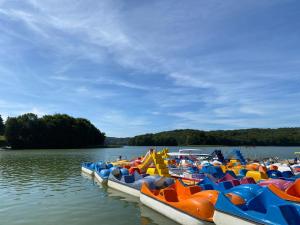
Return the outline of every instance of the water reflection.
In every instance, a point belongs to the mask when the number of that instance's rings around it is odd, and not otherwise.
[[[108,188],[104,185],[98,184],[92,179],[81,174],[80,166],[82,162],[87,161],[109,160],[112,155],[126,155],[130,158],[144,154],[149,147],[124,147],[126,148],[102,149],[34,150],[0,151],[0,212],[1,224],[18,225],[16,224],[29,225],[37,225],[70,224],[74,225],[95,224],[115,225],[134,224],[162,224],[166,225],[175,223],[170,220],[150,209],[140,204],[138,200],[133,197],[120,193]],[[258,147],[256,148],[242,148],[242,152],[248,156],[252,154],[260,157],[273,156],[277,156],[283,158],[293,158],[296,151],[300,151],[300,147]],[[212,152],[216,147],[204,147],[204,152]],[[232,148],[226,147],[220,148],[226,153],[230,152]],[[178,147],[171,147],[170,151],[177,151]]]

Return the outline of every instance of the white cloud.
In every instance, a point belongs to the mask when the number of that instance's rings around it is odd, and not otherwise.
[[[19,77],[5,67],[13,62],[25,61],[27,52],[32,51],[40,57],[48,58],[53,70],[44,76],[27,68],[26,73],[44,86],[33,95],[37,96],[48,88],[66,101],[80,102],[77,97],[85,100],[93,98],[104,100],[120,97],[120,90],[128,88],[132,93],[139,92],[134,99],[137,108],[143,103],[148,101],[155,110],[152,114],[159,118],[167,114],[176,118],[176,123],[191,126],[231,126],[241,127],[251,125],[271,125],[268,118],[275,118],[288,111],[299,108],[298,93],[300,89],[295,89],[293,95],[287,95],[290,85],[299,82],[299,74],[287,72],[290,65],[294,65],[293,70],[298,71],[297,61],[293,55],[288,58],[284,55],[279,57],[276,42],[281,34],[269,36],[268,29],[259,29],[266,24],[265,20],[261,20],[262,25],[258,26],[252,22],[256,17],[248,13],[269,8],[270,4],[277,4],[279,1],[262,1],[258,2],[248,1],[238,5],[235,1],[218,2],[214,1],[204,2],[195,1],[188,4],[179,2],[173,3],[161,1],[146,3],[137,2],[133,4],[121,1],[67,1],[32,0],[24,1],[21,5],[3,1],[0,2],[0,17],[15,22],[19,27],[21,23],[31,35],[26,36],[6,27],[2,28],[5,34],[0,37],[0,43],[4,43],[0,55],[12,58],[3,66],[0,61],[1,83],[11,87],[16,83],[23,94],[32,94],[33,85],[26,89],[24,77]],[[123,123],[134,130],[139,129],[148,121],[147,115],[140,117],[121,111],[113,107],[112,113],[104,116],[102,122],[109,130],[114,126],[126,127],[119,125]],[[28,45],[12,50],[7,47],[8,37],[27,40]],[[111,67],[127,75],[131,74],[131,79],[105,71],[106,67]],[[253,34],[248,31],[253,26],[247,26],[250,22],[257,26],[257,32]],[[96,64],[100,73],[88,71]],[[111,102],[98,101],[99,107],[110,103]],[[25,68],[27,63],[22,63],[20,67]],[[112,90],[101,88],[113,86]],[[48,63],[37,62],[38,66]],[[110,121],[111,125],[105,124],[105,121]],[[48,93],[42,97],[53,95]],[[82,71],[76,72],[79,67]],[[19,60],[13,60],[15,56]]]

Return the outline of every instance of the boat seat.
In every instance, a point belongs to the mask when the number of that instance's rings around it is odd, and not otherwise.
[[[246,177],[246,173],[249,171],[246,169],[242,169],[239,171],[239,175],[244,177],[245,175]]]
[[[236,179],[236,177],[233,171],[227,171],[225,175],[220,179],[219,178],[218,182],[229,181]]]
[[[205,190],[214,190],[214,187],[210,184],[199,184],[202,189]]]
[[[190,186],[186,187],[191,195],[197,193],[201,191],[201,187],[196,185],[192,186]]]
[[[273,178],[277,178],[282,177],[282,173],[280,171],[276,170],[271,170],[267,171],[267,173],[268,177]]]
[[[123,175],[122,178],[123,179],[125,183],[133,183],[135,180],[133,175]]]
[[[224,182],[221,182],[217,185],[221,188],[220,189],[226,190],[229,189],[233,187],[233,183],[232,185],[231,181],[222,181]]]
[[[280,205],[285,205],[286,201],[282,199],[276,195],[271,191],[267,188],[264,188],[263,191],[258,194],[252,199],[248,202],[247,206],[249,210],[253,210],[262,213],[267,213],[267,208],[271,205],[279,206]]]
[[[299,179],[295,181],[294,184],[291,185],[286,191],[286,193],[293,196],[298,197],[300,198],[300,179]]]
[[[251,177],[245,177],[240,180],[240,184],[256,184],[255,180]]]
[[[260,194],[258,195],[249,201],[247,205],[248,210],[251,210],[259,212],[265,214],[267,211],[265,204],[264,198],[260,196],[262,195]]]
[[[166,188],[162,190],[161,189],[160,195],[162,195],[167,202],[178,202],[178,198],[176,190],[172,188],[168,189],[170,188]]]
[[[246,175],[246,177],[251,177],[257,182],[263,179],[267,179],[268,177],[268,175],[264,173],[262,173],[258,171],[248,171]]]
[[[282,173],[282,177],[286,178],[290,178],[290,177],[294,176],[292,172],[290,171],[283,171]]]
[[[236,179],[230,181],[233,186],[236,186],[240,185],[240,181]]]

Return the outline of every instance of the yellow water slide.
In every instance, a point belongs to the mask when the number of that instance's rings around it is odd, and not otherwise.
[[[138,167],[139,170],[143,173],[147,173],[151,175],[157,174],[161,176],[170,177],[168,169],[165,164],[161,153],[159,153],[154,150],[149,150],[145,156],[142,162]],[[156,167],[154,168],[149,168],[152,164]]]

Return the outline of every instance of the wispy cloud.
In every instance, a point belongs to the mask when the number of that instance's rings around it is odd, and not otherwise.
[[[30,0],[19,2],[1,0],[0,5],[0,82],[3,87],[0,92],[4,102],[20,103],[29,107],[12,108],[2,104],[2,111],[15,114],[24,109],[42,114],[42,112],[64,112],[89,118],[100,126],[103,126],[108,134],[123,136],[121,131],[132,134],[174,127],[189,127],[205,129],[238,128],[253,126],[282,126],[299,125],[299,61],[299,31],[298,27],[299,16],[294,2],[270,1],[244,1],[238,4],[233,0],[220,3],[219,1],[192,1],[188,3],[164,1],[139,2],[141,1],[126,2],[116,0],[98,1],[88,0],[70,1]],[[108,110],[100,120],[95,111]]]

